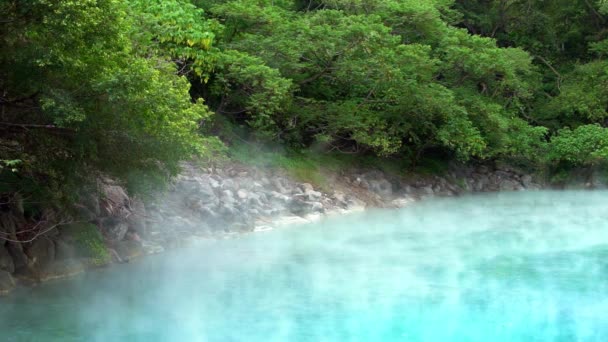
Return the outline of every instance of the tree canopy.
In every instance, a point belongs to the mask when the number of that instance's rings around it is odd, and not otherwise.
[[[133,181],[134,187],[143,180],[157,179],[177,173],[179,161],[214,151],[221,145],[211,134],[237,126],[245,127],[253,139],[283,143],[288,148],[303,149],[313,146],[344,153],[366,153],[410,160],[413,164],[426,155],[439,152],[443,157],[463,160],[522,160],[534,165],[595,165],[604,161],[608,107],[608,2],[601,0],[364,0],[65,0],[7,0],[0,3],[0,112],[0,161],[3,193],[40,189],[60,197],[66,184],[81,184],[98,172]]]

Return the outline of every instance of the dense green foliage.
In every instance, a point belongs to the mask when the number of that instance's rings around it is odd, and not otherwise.
[[[218,35],[217,46],[233,69],[218,68],[206,86],[198,88],[216,112],[238,124],[246,123],[260,137],[297,147],[320,146],[329,151],[368,153],[403,158],[415,163],[426,154],[441,154],[442,158],[475,159],[515,159],[534,165],[555,164],[570,158],[555,157],[560,145],[557,131],[570,127],[575,136],[582,134],[579,125],[598,124],[603,127],[608,107],[607,65],[603,58],[608,51],[608,27],[607,4],[602,1],[560,1],[552,2],[520,0],[470,1],[431,0],[419,1],[377,0],[373,1],[342,0],[289,1],[217,0],[194,2],[225,27]],[[589,160],[580,159],[576,163],[587,164]]]
[[[65,0],[0,1],[0,169],[2,194],[20,192],[61,199],[71,192],[64,189],[91,181],[99,172],[129,181],[133,187],[176,173],[179,161],[218,149],[219,143],[209,136],[218,134],[230,143],[231,131],[240,126],[248,132],[247,139],[284,144],[289,148],[388,157],[415,165],[429,156],[463,160],[514,160],[532,165],[602,165],[607,153],[608,95],[608,1],[601,0],[279,0]]]
[[[167,29],[172,38],[150,36],[163,28],[151,24],[150,13],[139,11],[145,1],[128,3],[114,0],[60,1],[35,0],[31,1],[3,1],[0,6],[3,20],[0,24],[0,91],[1,117],[0,158],[8,168],[3,168],[2,192],[44,189],[44,193],[63,196],[71,182],[80,185],[90,179],[92,173],[101,172],[124,179],[130,178],[139,180],[174,173],[180,160],[204,151],[206,144],[197,132],[200,121],[209,116],[209,111],[200,103],[194,103],[189,96],[189,81],[177,74],[177,66],[169,56],[187,54],[180,46],[185,43],[173,27]],[[178,32],[188,39],[192,36],[201,37],[198,43],[208,47],[205,38],[211,34],[205,25],[197,25],[187,32]],[[156,46],[151,41],[167,41],[162,47]]]

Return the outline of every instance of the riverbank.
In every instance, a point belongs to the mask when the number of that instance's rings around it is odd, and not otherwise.
[[[30,285],[49,280],[71,276],[92,268],[129,261],[134,258],[186,245],[191,241],[202,238],[224,238],[231,235],[272,229],[281,225],[309,222],[332,213],[343,213],[373,207],[401,207],[419,199],[436,196],[454,196],[472,192],[513,191],[541,189],[543,185],[531,176],[510,168],[491,167],[486,165],[452,168],[443,175],[395,175],[371,168],[321,172],[324,184],[302,182],[280,168],[263,168],[232,162],[216,167],[202,167],[192,163],[184,163],[182,173],[173,181],[168,190],[159,193],[146,203],[129,195],[120,184],[109,179],[100,179],[97,191],[75,205],[78,213],[73,217],[53,218],[61,224],[50,225],[51,219],[40,221],[36,231],[43,233],[24,243],[16,242],[27,236],[28,224],[22,220],[18,209],[2,213],[2,232],[10,238],[0,248],[0,294],[6,294],[19,284]]]

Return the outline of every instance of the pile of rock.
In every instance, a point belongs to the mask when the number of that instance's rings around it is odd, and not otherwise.
[[[66,220],[67,224],[87,224],[98,236],[103,246],[117,262],[123,262],[143,254],[155,253],[184,244],[197,237],[215,237],[272,228],[283,223],[289,224],[306,222],[331,212],[342,212],[367,207],[402,207],[415,200],[431,196],[451,196],[473,192],[537,189],[541,186],[533,182],[532,177],[514,170],[483,166],[454,168],[444,176],[424,176],[406,177],[390,176],[378,170],[353,170],[336,174],[328,174],[323,191],[308,183],[298,182],[277,170],[266,170],[234,164],[217,168],[203,168],[190,164],[184,164],[182,173],[173,181],[168,190],[158,194],[154,200],[145,204],[136,198],[130,197],[121,185],[109,179],[100,179],[96,192],[83,195],[76,207],[76,219]],[[35,231],[45,229],[44,235],[23,243],[29,227],[18,207],[0,214],[0,248],[0,294],[6,293],[15,286],[14,278],[38,281],[74,274],[89,266],[86,255],[77,248],[78,237],[70,235],[79,230],[53,227],[45,228],[52,222],[62,222],[61,218],[50,219]]]
[[[211,168],[199,169],[192,165],[184,165],[184,171],[175,181],[170,190],[159,196],[148,208],[151,241],[164,247],[177,243],[184,237],[195,236],[209,236],[253,231],[257,229],[263,229],[280,217],[291,216],[305,217],[337,210],[347,210],[363,205],[355,198],[338,192],[330,194],[316,190],[311,184],[297,182],[277,172],[234,166],[223,168]]]

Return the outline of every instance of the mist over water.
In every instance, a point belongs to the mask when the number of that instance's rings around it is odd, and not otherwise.
[[[135,262],[85,274],[75,279],[44,284],[36,288],[20,289],[12,296],[0,299],[0,331],[3,340],[14,341],[401,341],[608,341],[608,192],[528,192],[482,195],[424,201],[399,210],[378,210],[330,218],[314,224],[240,236],[233,239],[201,242],[190,248],[145,258]]]

